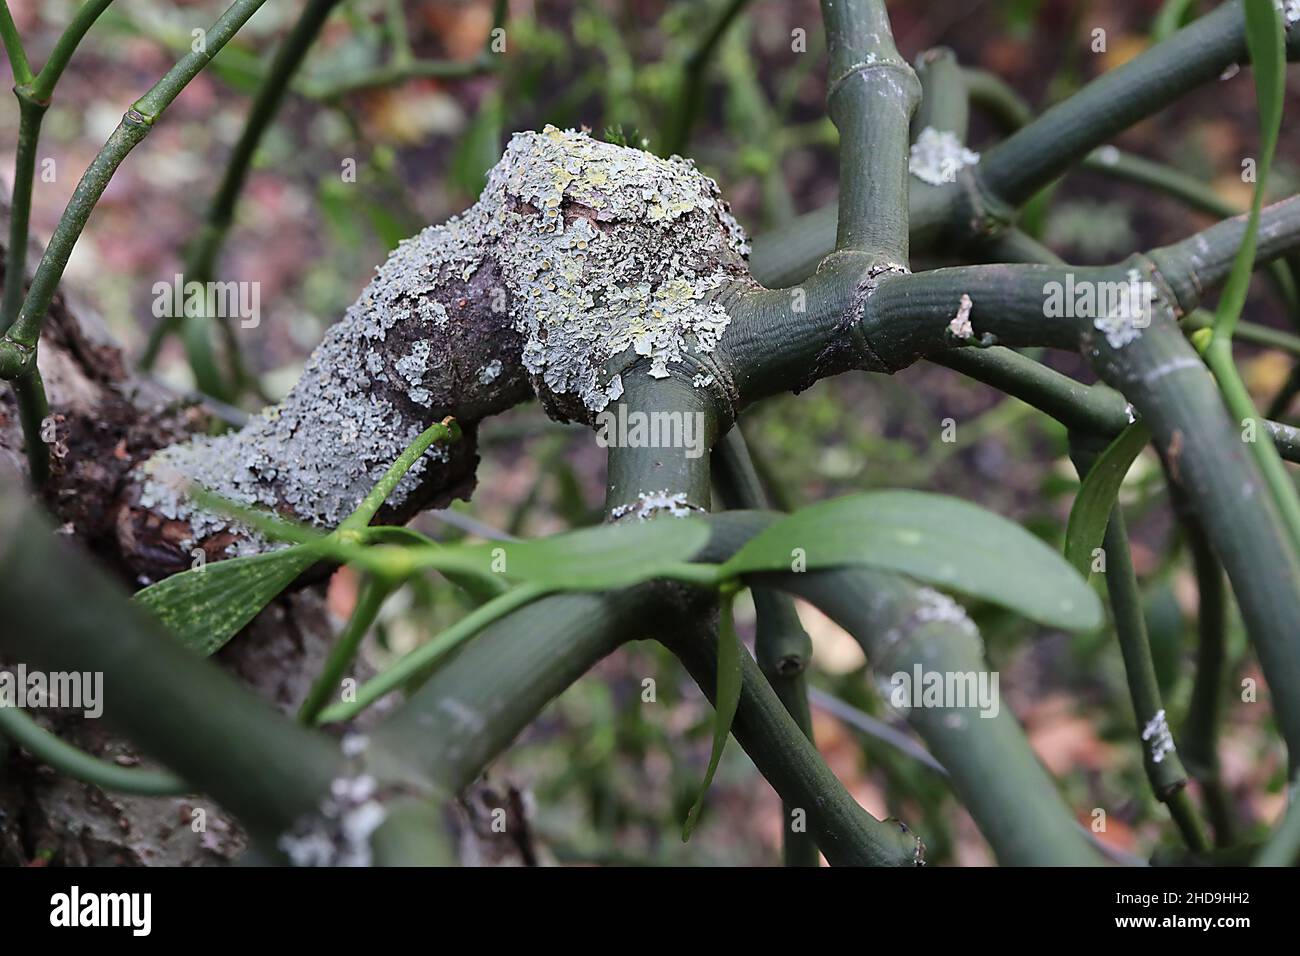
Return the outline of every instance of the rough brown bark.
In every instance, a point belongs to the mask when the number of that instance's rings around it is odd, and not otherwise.
[[[66,533],[87,547],[130,588],[175,566],[181,555],[177,524],[132,507],[139,495],[138,466],[160,450],[204,432],[212,419],[201,406],[134,372],[96,314],[84,304],[59,293],[52,305],[40,348],[40,365],[54,421],[50,478],[39,497]],[[0,865],[224,865],[247,850],[247,840],[237,821],[203,797],[140,797],[109,794],[44,768],[28,754],[0,739]],[[324,661],[336,628],[324,607],[323,586],[319,582],[278,599],[217,656],[217,660],[290,715],[297,710]],[[470,789],[462,811],[448,815],[466,862],[533,862],[538,854],[511,824],[508,837],[496,833],[471,809],[481,802]],[[35,716],[67,741],[103,759],[129,765],[144,763],[128,742],[114,736],[101,722],[68,713],[45,711]],[[0,390],[0,481],[26,483],[27,469],[22,434],[11,389]],[[467,493],[472,487],[474,458],[471,432],[454,469],[439,474],[447,480],[430,497]],[[202,830],[195,826],[197,809],[204,810]],[[509,806],[525,807],[527,801],[514,797]]]

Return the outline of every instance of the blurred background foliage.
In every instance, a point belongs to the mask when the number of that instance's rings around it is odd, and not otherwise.
[[[417,58],[469,62],[480,55],[493,23],[490,0],[349,0],[334,14],[259,151],[220,262],[217,278],[260,282],[262,322],[237,337],[263,393],[275,399],[294,384],[306,356],[398,241],[469,206],[511,132],[555,123],[664,147],[678,109],[684,64],[729,0],[510,0],[504,50],[473,76],[409,80],[348,91],[355,77],[392,62],[402,25]],[[650,642],[616,653],[554,703],[490,775],[533,790],[537,831],[560,861],[769,865],[779,860],[780,804],[737,746],[728,748],[703,821],[690,845],[680,843],[680,824],[709,755],[711,708],[672,658]],[[1077,482],[1060,428],[1016,401],[941,368],[923,364],[892,377],[849,374],[755,408],[743,424],[764,469],[790,505],[875,486],[931,488],[983,503],[1059,544]],[[183,94],[113,180],[75,252],[64,283],[99,312],[135,356],[154,325],[152,286],[179,273],[263,70],[302,3],[270,2]],[[836,132],[824,115],[824,46],[817,0],[754,0],[727,32],[704,71],[699,113],[687,151],[721,188],[752,235],[835,199]],[[1104,808],[1107,843],[1146,856],[1174,837],[1143,776],[1119,653],[1108,633],[1074,639],[974,606],[1004,697],[1085,824]],[[898,47],[909,58],[934,45],[952,46],[964,64],[997,72],[1039,110],[1148,46],[1159,0],[890,0]],[[47,239],[83,170],[132,100],[150,86],[224,3],[117,0],[78,51],[45,121],[40,158],[53,160],[53,181],[37,181],[32,230]],[[523,407],[484,426],[478,489],[471,504],[420,519],[422,528],[445,538],[492,529],[531,536],[600,520],[605,457],[586,430],[549,423],[536,407]],[[937,774],[818,708],[816,739],[831,767],[872,814],[900,816],[920,830],[934,863],[987,864],[992,854]],[[1155,459],[1140,458],[1123,491],[1164,693],[1178,727],[1190,690],[1196,592]],[[1210,221],[1146,190],[1080,171],[1036,203],[1027,227],[1072,262],[1100,262],[1183,236]],[[1210,182],[1220,197],[1244,207],[1251,196],[1240,165],[1256,145],[1251,78],[1232,75],[1124,134],[1115,144]],[[1265,711],[1233,696],[1224,715],[1222,770],[1239,819],[1258,832],[1282,807],[1283,759]],[[367,653],[378,663],[427,639],[465,611],[455,590],[428,580],[390,599]],[[897,722],[868,680],[858,645],[814,609],[800,608],[816,646],[814,684],[862,711]],[[41,63],[77,0],[10,0],[33,62]],[[1290,195],[1300,182],[1300,127],[1284,128],[1270,192]],[[1244,373],[1261,402],[1280,388],[1289,364],[1275,353],[1249,356]],[[157,374],[182,389],[194,384],[178,341],[169,341]],[[1235,621],[1229,645],[1234,687],[1259,673]],[[0,176],[11,177],[17,110],[0,110]],[[355,600],[355,580],[345,569],[330,584],[331,608],[342,620]],[[1281,309],[1261,283],[1246,318],[1281,328]],[[994,128],[975,112],[970,145],[978,149],[994,140]],[[1048,358],[1068,374],[1087,376],[1077,356]],[[752,608],[742,602],[741,630],[752,635]],[[1099,27],[1107,48],[1093,52]]]

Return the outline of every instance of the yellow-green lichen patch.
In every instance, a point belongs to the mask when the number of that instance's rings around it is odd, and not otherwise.
[[[567,417],[588,418],[622,395],[622,377],[606,365],[617,356],[626,355],[625,368],[640,358],[649,359],[649,375],[663,377],[691,351],[711,352],[730,322],[725,309],[711,297],[725,284],[747,278],[743,260],[748,251],[744,234],[722,201],[716,184],[680,157],[666,160],[645,152],[596,141],[585,134],[548,127],[540,133],[518,133],[491,174],[482,202],[500,202],[502,228],[495,252],[513,296],[512,321],[525,338],[522,362],[552,409]]]

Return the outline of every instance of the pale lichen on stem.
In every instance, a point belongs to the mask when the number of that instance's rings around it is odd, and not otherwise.
[[[657,379],[692,356],[708,356],[731,322],[722,300],[733,290],[754,285],[746,270],[747,240],[713,182],[689,162],[598,141],[584,133],[548,128],[514,135],[478,202],[464,213],[401,244],[311,357],[291,394],[234,434],[200,437],[162,451],[141,468],[139,491],[120,524],[124,540],[162,539],[185,554],[200,543],[215,556],[260,545],[229,520],[198,509],[187,499],[184,482],[194,482],[244,505],[265,506],[329,528],[346,517],[405,446],[432,422],[451,414],[467,427],[526,398],[530,383],[554,418],[588,421],[624,392],[623,377],[635,367]],[[389,503],[399,516],[472,487],[473,447],[470,439],[459,446],[431,448],[401,482]],[[696,374],[690,380],[706,388],[710,377]],[[176,523],[163,533],[158,521]]]

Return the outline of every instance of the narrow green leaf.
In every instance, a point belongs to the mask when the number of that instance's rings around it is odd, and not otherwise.
[[[720,763],[738,706],[742,684],[742,647],[734,625],[733,608],[737,588],[728,587],[722,589],[720,600],[720,626],[718,644],[718,658],[713,742],[710,760],[698,795],[687,816],[682,833],[683,842],[688,841],[699,820],[705,798]]]
[[[596,526],[541,538],[425,549],[418,553],[431,567],[446,567],[536,584],[551,590],[598,590],[628,586],[663,575],[668,570],[694,556],[709,539],[708,525],[696,518],[664,518],[656,520],[628,522]]]
[[[1247,294],[1257,246],[1260,213],[1280,127],[1285,89],[1285,38],[1280,4],[1273,0],[1247,0],[1244,4],[1247,39],[1252,61],[1259,111],[1261,147],[1253,200],[1242,242],[1216,313],[1211,340],[1202,352],[1235,421],[1253,420],[1261,429],[1265,425],[1235,363],[1231,341]],[[1273,442],[1249,442],[1250,451],[1281,514],[1293,548],[1300,548],[1300,496]]]
[[[211,563],[171,576],[136,593],[134,600],[151,610],[185,645],[206,655],[216,652],[319,557],[311,545],[298,545],[286,549]]]
[[[628,586],[660,576],[674,576],[709,540],[708,525],[695,517],[663,520],[596,526],[537,539],[441,544],[408,537],[409,545],[392,543],[403,539],[391,529],[363,529],[358,539],[337,533],[304,540],[298,528],[264,522],[261,529],[270,536],[303,542],[321,557],[329,557],[395,580],[423,570],[435,570],[459,582],[468,576],[491,584],[493,593],[501,591],[504,582],[537,584],[551,591],[600,590]],[[701,581],[712,565],[698,565]]]
[[[1230,340],[1245,303],[1254,266],[1259,219],[1282,119],[1286,68],[1285,33],[1281,13],[1274,0],[1245,0],[1244,8],[1246,36],[1255,80],[1261,138],[1261,149],[1257,164],[1255,189],[1245,235],[1216,310],[1214,329],[1215,336]]]
[[[600,590],[632,585],[661,575],[691,558],[709,540],[708,526],[697,519],[671,519],[600,526],[540,539],[467,545],[434,545],[418,541],[410,547],[390,544],[365,547],[368,524],[409,469],[435,441],[454,441],[461,435],[454,420],[448,419],[427,429],[403,452],[356,510],[330,535],[267,512],[249,508],[198,488],[192,495],[202,507],[227,514],[271,538],[292,541],[294,547],[251,557],[230,559],[176,575],[140,591],[135,598],[150,609],[186,644],[209,655],[219,649],[313,562],[328,557],[364,568],[388,581],[397,581],[421,569],[439,570],[486,598],[503,591],[505,580],[531,584],[534,590]],[[489,583],[488,589],[476,588],[462,574]],[[393,528],[376,537],[393,539]]]
[[[355,545],[268,512],[248,508],[202,489],[195,489],[191,495],[200,506],[227,514],[269,537],[295,541],[295,545],[286,549],[211,563],[170,577],[138,592],[134,599],[151,610],[186,645],[207,655],[216,652],[303,572],[323,556],[364,553]],[[343,532],[364,529],[409,469],[435,441],[455,441],[461,432],[452,418],[430,426],[407,447],[351,516],[339,527]]]
[[[786,517],[752,539],[719,569],[723,576],[769,571],[783,571],[855,565],[897,572],[962,593],[991,601],[1047,625],[1088,631],[1100,626],[1103,617],[1100,599],[1071,566],[1051,547],[1010,521],[960,499],[925,492],[892,490],[866,493],[823,502]]]
[[[1069,516],[1064,551],[1067,561],[1085,577],[1089,577],[1094,551],[1101,547],[1110,514],[1117,500],[1121,485],[1134,460],[1150,440],[1150,431],[1144,423],[1136,422],[1125,429],[1097,459],[1083,481]]]
[[[1152,40],[1157,43],[1163,41],[1187,24],[1195,14],[1195,0],[1165,0],[1152,23],[1151,34]]]

